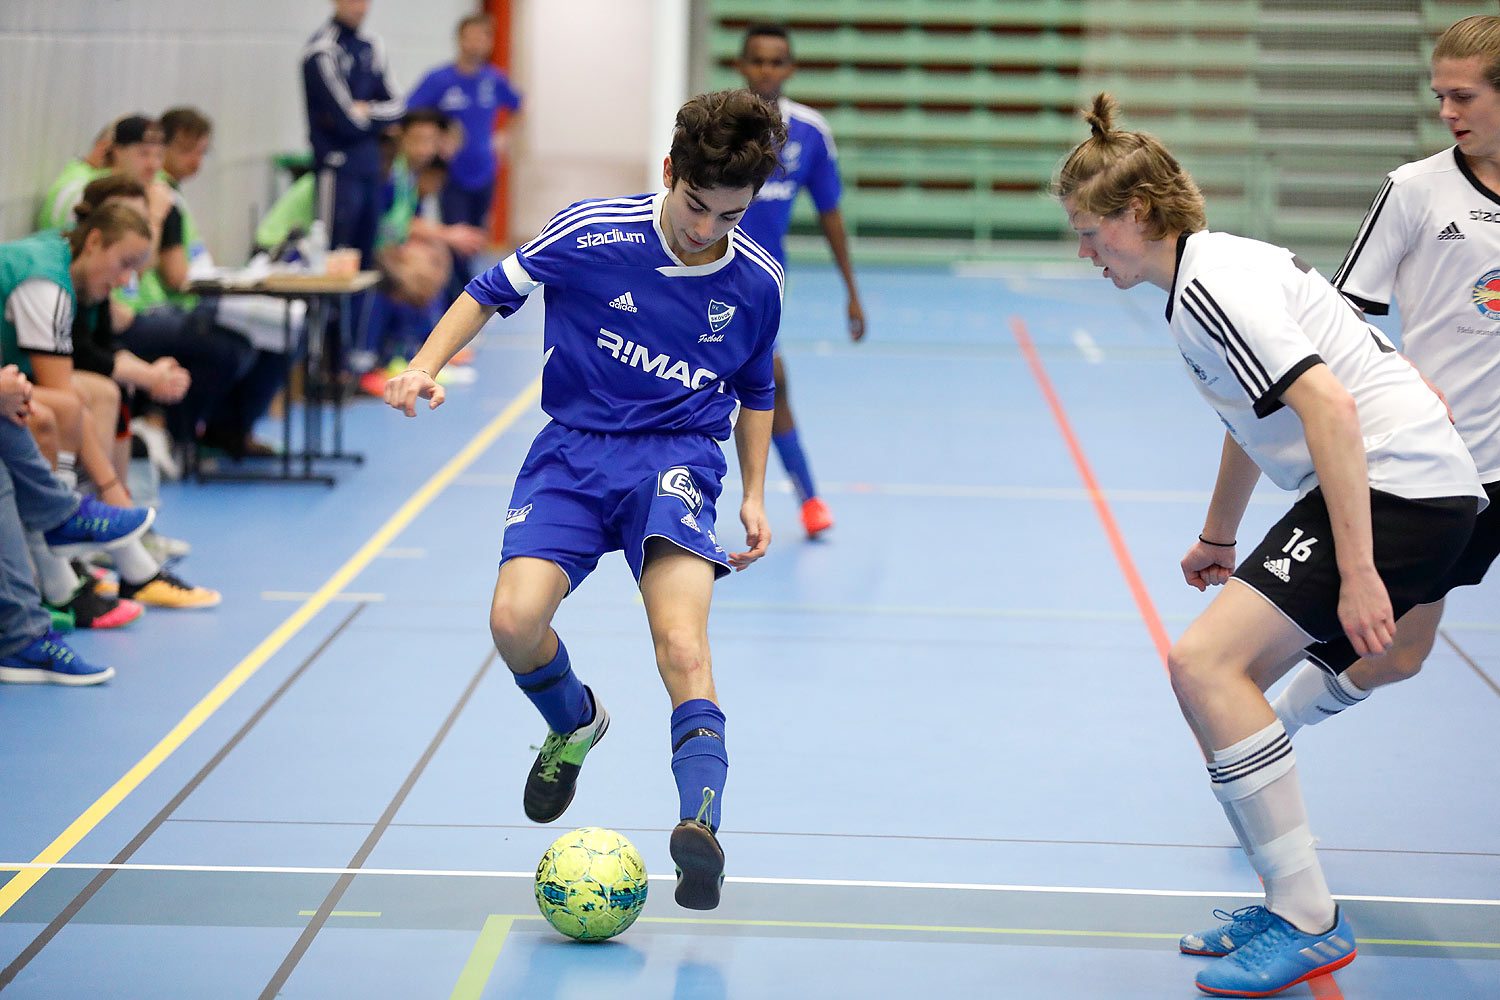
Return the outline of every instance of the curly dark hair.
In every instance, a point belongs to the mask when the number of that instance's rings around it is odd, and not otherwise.
[[[699,189],[718,187],[736,188],[751,187],[757,192],[777,168],[780,149],[786,139],[786,128],[776,105],[743,88],[699,95],[688,101],[677,113],[670,153],[673,179]]]

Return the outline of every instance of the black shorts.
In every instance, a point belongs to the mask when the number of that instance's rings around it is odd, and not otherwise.
[[[1341,584],[1329,515],[1321,488],[1316,488],[1290,509],[1235,571],[1233,576],[1256,590],[1314,640],[1306,655],[1326,668],[1340,673],[1359,659],[1345,635],[1337,614]],[[1473,534],[1477,498],[1449,497],[1412,500],[1371,489],[1370,493],[1374,562],[1389,596],[1396,619],[1418,604],[1434,602],[1444,592],[1453,568]]]

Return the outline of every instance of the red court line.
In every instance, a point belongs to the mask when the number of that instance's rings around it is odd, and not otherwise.
[[[1331,974],[1326,974],[1307,982],[1316,1000],[1345,1000]]]
[[[1165,665],[1171,642],[1146,588],[1137,571],[1118,525],[1066,416],[1065,409],[1044,368],[1024,321],[1018,316],[1012,316],[1010,321],[1013,334],[1025,360],[1052,413],[1104,529],[1112,550],[1149,633]]]

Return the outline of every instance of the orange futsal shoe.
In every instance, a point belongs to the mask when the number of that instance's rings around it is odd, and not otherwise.
[[[830,511],[827,505],[820,497],[810,497],[802,504],[801,513],[802,524],[809,538],[815,538],[820,534],[833,526],[834,522]]]

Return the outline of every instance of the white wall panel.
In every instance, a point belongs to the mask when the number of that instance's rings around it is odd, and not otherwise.
[[[84,150],[106,120],[137,109],[154,115],[177,103],[198,106],[215,121],[214,146],[201,174],[185,186],[186,193],[214,254],[224,261],[242,260],[249,238],[251,206],[265,207],[270,182],[268,160],[273,153],[307,147],[298,64],[302,44],[331,13],[332,4],[315,0],[0,0],[0,185],[0,239],[12,239],[29,231],[39,197],[66,161]],[[409,88],[429,67],[451,59],[456,21],[477,5],[471,0],[374,0],[365,28],[385,39],[396,83]]]

